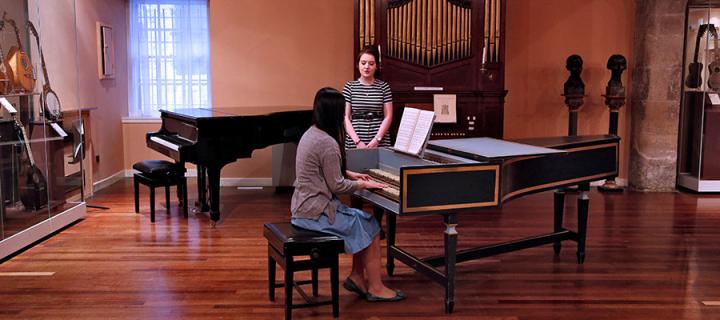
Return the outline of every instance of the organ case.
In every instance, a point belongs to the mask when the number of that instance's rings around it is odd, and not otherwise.
[[[431,137],[436,138],[490,137],[501,138],[503,130],[503,108],[506,91],[504,86],[505,14],[505,0],[355,0],[355,56],[365,45],[379,45],[381,54],[381,78],[389,83],[393,91],[394,115],[391,131],[394,138],[404,107],[411,107],[432,110],[433,94],[454,94],[457,98],[456,111],[457,123],[435,123]],[[355,69],[355,76],[359,78],[359,73]]]

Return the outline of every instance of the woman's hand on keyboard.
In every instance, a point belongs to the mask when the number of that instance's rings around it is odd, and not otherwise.
[[[358,183],[358,188],[361,189],[380,189],[388,187],[385,184],[370,180],[371,181],[359,180]]]
[[[355,172],[354,171],[346,170],[346,173],[349,179],[354,180],[361,180],[368,181],[370,180],[370,176],[369,175]]]

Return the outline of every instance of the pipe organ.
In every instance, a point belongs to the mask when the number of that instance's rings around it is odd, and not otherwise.
[[[455,122],[436,123],[433,128],[432,138],[456,138],[486,136],[502,138],[503,106],[506,93],[504,86],[504,34],[505,0],[355,0],[355,54],[367,45],[379,45],[381,56],[381,79],[389,83],[393,91],[394,115],[392,131],[394,138],[404,107],[408,106],[429,110],[433,109],[434,94],[456,95]],[[354,76],[359,77],[357,69]]]

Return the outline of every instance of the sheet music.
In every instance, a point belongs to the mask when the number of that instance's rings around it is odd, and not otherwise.
[[[717,94],[719,93],[708,93],[708,96],[710,101],[712,105],[720,105],[720,95]]]
[[[418,115],[420,111],[419,109],[409,108],[405,108],[402,116],[400,126],[399,126],[394,147],[395,149],[407,152],[412,138],[413,132]]]
[[[424,147],[430,132],[434,118],[434,112],[426,111],[420,111],[417,120],[415,128],[408,148],[408,152],[415,154],[420,154]]]
[[[17,111],[7,99],[3,97],[4,98],[0,98],[0,103],[10,114],[14,114],[18,112]]]
[[[54,123],[50,123],[51,128],[61,137],[67,137],[67,133],[56,123],[52,122]]]
[[[411,154],[418,155],[422,152],[429,137],[432,126],[435,116],[434,112],[411,108],[405,108],[403,114],[396,138],[396,142],[393,149]]]

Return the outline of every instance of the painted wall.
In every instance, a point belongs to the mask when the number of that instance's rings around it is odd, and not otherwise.
[[[99,161],[94,163],[93,181],[102,180],[124,169],[122,141],[123,137],[121,123],[122,117],[127,115],[128,96],[127,49],[127,16],[127,0],[100,1],[92,0],[75,0],[76,8],[78,47],[78,85],[79,89],[78,106],[83,107],[97,107],[90,114],[92,126],[92,136],[95,155],[99,156]],[[112,27],[113,31],[116,59],[115,58],[116,74],[114,79],[100,80],[98,76],[96,22],[102,22]]]
[[[340,88],[352,77],[353,67],[352,19],[353,1],[322,0],[304,1],[211,0],[209,4],[211,53],[212,91],[213,107],[251,106],[311,106],[316,90],[325,86]],[[158,130],[160,124],[125,122],[125,132],[131,135],[125,143],[125,167],[129,169],[136,160],[164,158],[160,154],[145,147],[145,136],[136,133]],[[240,160],[223,168],[223,177],[271,177],[271,154],[270,147],[253,152],[253,158]]]
[[[323,86],[341,87],[352,75],[352,26],[353,2],[331,0],[295,1],[211,0],[210,6],[211,53],[213,94],[213,103],[217,106],[281,105],[309,105],[316,90]],[[559,0],[511,0],[507,5],[506,87],[509,91],[505,108],[504,137],[511,138],[556,135],[564,135],[567,131],[567,110],[561,97],[563,85],[569,74],[565,69],[565,59],[571,54],[580,54],[584,60],[583,78],[586,86],[585,104],[579,114],[578,134],[602,134],[608,131],[608,110],[602,98],[610,73],[605,67],[608,57],[615,53],[623,54],[632,66],[632,37],[634,3],[626,0],[595,0],[581,1]],[[256,151],[252,158],[229,165],[224,171],[223,177],[267,177],[271,175],[269,149]],[[133,134],[133,141],[125,141],[125,168],[130,168],[135,160],[161,157],[158,153],[144,147],[144,140],[134,141],[143,135]],[[620,135],[624,138],[621,163],[621,177],[627,176],[627,107],[620,111]],[[158,129],[160,124],[128,123],[124,132],[145,132]],[[622,77],[629,97],[630,75],[627,70]]]
[[[127,0],[29,0],[28,5],[29,16],[35,23],[41,38],[49,75],[52,86],[59,96],[64,111],[86,108],[98,108],[91,112],[92,134],[95,155],[100,157],[93,165],[92,171],[93,181],[102,180],[124,169],[121,118],[127,115],[128,93],[127,54]],[[115,79],[100,80],[98,76],[98,66],[97,59],[98,51],[96,22],[102,22],[113,27],[114,36],[116,73]],[[38,68],[38,77],[42,77],[40,72]]]
[[[628,69],[623,73],[622,82],[626,89],[626,96],[630,97],[630,83],[633,60],[632,54],[633,42],[634,2],[625,0],[594,0],[580,1],[558,0],[507,1],[506,48],[506,87],[509,92],[505,103],[504,137],[509,138],[566,135],[568,126],[568,110],[564,103],[563,86],[570,73],[565,69],[566,58],[574,53],[580,55],[584,61],[582,76],[585,86],[585,102],[578,114],[578,134],[604,134],[608,133],[609,111],[602,96],[611,74],[606,66],[609,56],[616,53],[624,55],[628,62]],[[619,134],[623,139],[621,143],[621,178],[627,177],[629,158],[629,118],[627,104],[619,111]]]
[[[316,90],[325,86],[340,88],[352,75],[352,36],[353,32],[352,23],[353,2],[332,0],[298,1],[212,0],[209,7],[211,40],[212,88],[213,105],[219,107],[242,106],[271,106],[286,105],[311,106]],[[225,176],[244,177],[267,177],[271,176],[270,161],[270,148],[254,152],[252,159],[241,160],[228,166]]]
[[[74,0],[30,0],[28,4],[28,17],[33,21],[40,37],[51,87],[57,94],[60,100],[63,111],[78,110],[78,85],[76,52],[77,54],[74,9]],[[38,86],[41,87],[44,81],[42,77],[40,59],[32,59],[37,70]],[[31,37],[32,56],[37,58],[37,49],[35,45],[35,39]]]

